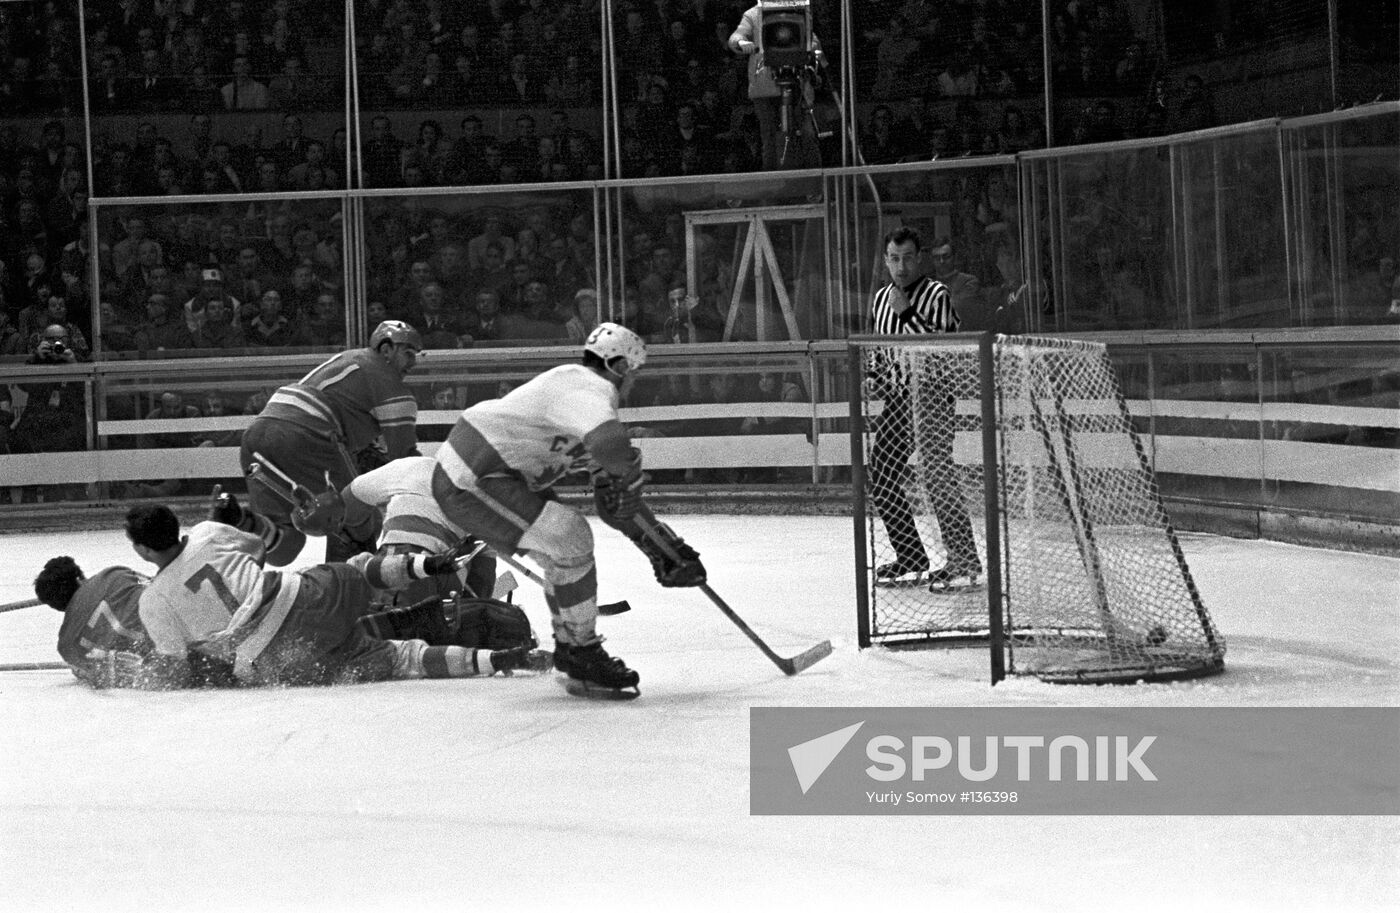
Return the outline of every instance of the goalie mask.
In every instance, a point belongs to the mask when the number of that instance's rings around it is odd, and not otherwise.
[[[634,372],[645,364],[647,356],[645,343],[636,333],[615,323],[606,322],[600,324],[592,330],[584,345],[584,351],[592,353],[603,361],[608,370],[612,373],[620,376]],[[621,371],[614,369],[612,362],[620,358],[624,360],[626,367]]]
[[[345,505],[340,493],[333,488],[301,501],[293,511],[291,518],[294,527],[305,535],[312,536],[327,536],[338,534],[342,528],[345,515]]]

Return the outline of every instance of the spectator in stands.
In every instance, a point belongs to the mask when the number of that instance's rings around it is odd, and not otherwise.
[[[995,133],[994,140],[998,154],[1011,154],[1043,146],[1044,139],[1033,125],[1028,124],[1025,117],[1016,105],[1008,104],[1003,107],[1000,124]]]
[[[501,339],[504,335],[501,317],[500,298],[496,291],[487,289],[477,293],[476,300],[476,318],[468,324],[470,334],[476,343]]]
[[[894,118],[892,110],[887,105],[879,104],[872,110],[866,131],[862,135],[860,147],[861,157],[866,165],[896,163],[903,154],[903,147],[894,129]]]
[[[405,143],[394,135],[390,119],[384,115],[376,115],[371,121],[371,132],[362,152],[362,157],[366,187],[390,187],[399,186],[401,179],[401,156]]]
[[[871,92],[875,98],[886,99],[894,97],[907,90],[916,82],[919,63],[919,40],[911,31],[907,17],[900,13],[895,13],[890,18],[888,24],[882,33],[876,49],[877,78]]]
[[[252,347],[282,347],[296,345],[298,337],[298,331],[288,316],[282,312],[282,295],[275,289],[268,289],[263,292],[258,304],[258,313],[248,324],[244,335],[248,345]]]
[[[183,394],[168,390],[161,393],[159,402],[144,418],[148,421],[184,421],[200,417],[200,408],[185,402]],[[167,497],[180,493],[187,483],[180,478],[139,480],[133,481],[126,486],[124,494],[127,498]],[[196,436],[190,431],[161,431],[144,433],[139,439],[139,446],[149,449],[164,448],[181,448],[197,446]]]
[[[310,102],[311,84],[303,70],[302,58],[296,55],[284,57],[279,72],[269,80],[268,85],[272,106],[281,109],[295,109],[308,107]]]
[[[345,321],[339,301],[333,292],[325,291],[318,295],[311,313],[303,318],[295,318],[299,329],[298,345],[316,347],[344,347],[346,343]]]
[[[238,56],[233,59],[232,68],[233,78],[221,88],[224,108],[228,110],[266,110],[270,104],[270,94],[266,85],[251,77],[251,64],[248,56]]]
[[[235,164],[232,145],[224,140],[217,140],[212,144],[209,159],[203,167],[218,177],[214,190],[206,192],[225,193],[242,193],[245,188],[245,179]],[[208,183],[202,180],[201,185]]]
[[[0,306],[0,356],[26,355],[26,341],[10,317],[9,312]],[[14,416],[10,415],[8,419],[0,415],[0,435],[7,433]],[[7,452],[0,446],[0,453]],[[8,402],[8,393],[4,397]],[[4,301],[0,300],[1,306]]]
[[[507,261],[513,259],[515,252],[515,240],[503,231],[504,224],[500,215],[492,211],[484,217],[482,232],[469,240],[467,244],[467,255],[469,267],[473,269],[480,269],[484,264],[487,247],[494,244],[500,248],[502,258]]]
[[[1114,87],[1119,94],[1136,96],[1143,92],[1147,87],[1152,75],[1152,68],[1144,52],[1142,41],[1135,40],[1128,43],[1121,58],[1114,66]]]
[[[581,345],[599,322],[597,291],[591,288],[583,288],[574,293],[572,304],[572,311],[565,324],[565,332],[571,343]]]
[[[1216,126],[1218,122],[1213,103],[1200,76],[1193,73],[1186,76],[1183,81],[1183,95],[1176,109],[1171,132],[1178,133],[1204,129]]]
[[[512,279],[500,244],[493,243],[487,247],[482,268],[470,271],[469,285],[478,291],[489,289],[495,291],[507,285]]]
[[[597,73],[592,70],[585,70],[578,54],[570,54],[565,57],[563,68],[553,69],[544,87],[545,100],[552,105],[580,107],[592,104],[598,99]]]
[[[105,300],[100,303],[100,349],[105,353],[129,352],[137,349],[136,334],[136,325],[128,320],[110,301]]]
[[[128,82],[120,76],[117,57],[113,55],[107,54],[96,59],[96,77],[89,82],[89,96],[92,112],[97,115],[105,115],[127,110],[131,104]],[[4,83],[0,83],[0,94],[3,94]]]
[[[443,288],[438,282],[428,282],[419,290],[419,298],[412,323],[422,334],[425,348],[456,348],[470,345],[471,339],[461,311],[455,306],[449,308]]]
[[[226,287],[233,296],[241,301],[257,301],[264,290],[274,284],[274,277],[264,265],[257,245],[249,243],[239,246],[234,273],[226,279]]]
[[[176,94],[178,87],[174,80],[164,75],[164,64],[159,50],[153,46],[140,51],[138,63],[139,73],[128,81],[129,87],[128,94],[130,103],[135,110],[148,114],[170,110],[177,100]]]
[[[394,317],[412,323],[412,319],[416,313],[422,288],[435,279],[431,263],[424,258],[413,262],[410,266],[406,280],[393,294],[389,305]]]
[[[191,69],[187,77],[183,82],[183,96],[182,107],[188,110],[205,111],[226,107],[222,90],[213,80],[206,64],[196,63]]]
[[[155,262],[164,262],[164,251],[159,241],[149,237],[149,223],[145,217],[135,212],[124,220],[118,220],[125,233],[124,238],[113,245],[111,251],[112,267],[117,276],[124,276],[137,262],[140,245],[149,239],[155,246]]]
[[[980,280],[976,275],[959,270],[957,252],[950,237],[937,238],[928,250],[935,278],[947,288],[955,310],[961,319],[960,329],[967,331],[977,331],[989,329]]]
[[[47,348],[55,350],[55,354],[63,355],[65,361],[86,361],[90,359],[91,348],[82,330],[70,320],[67,300],[61,293],[55,292],[49,295],[42,317],[45,322],[43,329],[31,335],[29,347],[32,354],[43,348],[46,340],[51,344]],[[61,343],[64,352],[57,352],[59,346],[54,343]],[[75,356],[70,360],[67,355]]]
[[[53,378],[17,385],[26,396],[25,405],[14,429],[12,447],[18,453],[38,453],[86,450],[86,406],[82,378]],[[75,364],[79,359],[79,354],[71,344],[70,324],[55,324],[45,328],[34,340],[26,364],[49,367]],[[59,492],[68,497],[82,497],[81,486],[57,486]]]
[[[1101,99],[1087,108],[1083,116],[1076,126],[1073,136],[1073,143],[1093,143],[1117,141],[1126,137],[1122,128],[1118,123],[1116,106],[1109,100]]]
[[[218,298],[223,300],[228,310],[245,328],[257,313],[257,304],[251,300],[249,304],[245,304],[227,292],[224,283],[222,270],[215,268],[207,268],[201,271],[200,287],[190,299],[184,302],[178,320],[182,321],[189,333],[198,337],[207,318],[207,305],[209,301]]]
[[[242,328],[237,315],[230,310],[228,299],[220,297],[212,297],[205,304],[205,321],[202,327],[202,338],[198,340],[198,347],[212,348],[230,350],[243,348],[247,345]]]

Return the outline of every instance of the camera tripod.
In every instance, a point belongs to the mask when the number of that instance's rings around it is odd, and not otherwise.
[[[808,103],[804,104],[806,93],[799,74],[778,80],[781,93],[779,109],[780,115],[779,132],[782,138],[782,144],[778,159],[778,167],[783,170],[794,166],[789,157],[797,154],[803,142],[804,117],[811,122],[812,135],[810,140],[813,154],[817,153],[816,138],[817,126],[812,105]],[[820,162],[808,162],[804,167],[817,167]]]

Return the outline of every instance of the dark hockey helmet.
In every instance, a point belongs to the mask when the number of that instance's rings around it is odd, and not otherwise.
[[[370,350],[377,351],[382,342],[388,341],[394,344],[402,344],[410,346],[419,351],[423,350],[423,341],[420,333],[408,323],[398,320],[385,320],[378,325],[370,336],[369,345]]]

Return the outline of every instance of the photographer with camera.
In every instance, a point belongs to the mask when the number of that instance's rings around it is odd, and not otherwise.
[[[52,376],[41,381],[18,385],[25,396],[19,420],[14,429],[12,449],[18,453],[36,453],[83,450],[87,448],[84,385],[82,378],[69,374]],[[52,323],[34,338],[26,364],[45,367],[59,367],[87,359],[86,344],[76,345],[81,338],[71,335],[77,329],[70,324]],[[82,485],[45,487],[44,493],[53,492],[68,498],[80,498],[86,495]]]
[[[67,300],[59,294],[49,294],[44,312],[35,316],[44,323],[44,329],[30,336],[29,342],[30,364],[53,364],[72,363],[79,360],[86,361],[90,353],[90,347],[80,328],[68,320]]]
[[[826,64],[819,40],[811,29],[809,4],[800,0],[769,0],[756,3],[744,13],[727,44],[731,52],[748,57],[748,95],[753,103],[760,129],[763,170],[820,167],[820,160],[815,132],[810,115],[818,72]],[[784,136],[783,109],[785,98],[789,104],[787,130]]]

